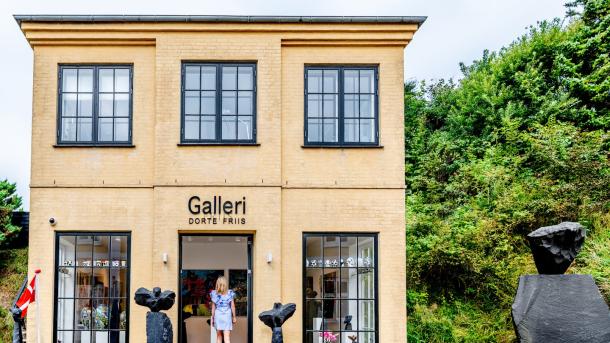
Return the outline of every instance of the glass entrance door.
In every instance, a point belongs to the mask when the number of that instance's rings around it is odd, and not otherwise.
[[[183,343],[216,343],[216,331],[210,324],[212,305],[210,294],[215,288],[217,278],[223,276],[227,278],[230,289],[235,292],[235,305],[237,321],[233,326],[231,337],[231,343],[252,343],[251,335],[252,325],[252,305],[251,288],[252,282],[251,257],[252,235],[180,235],[179,314],[180,318],[179,341]]]

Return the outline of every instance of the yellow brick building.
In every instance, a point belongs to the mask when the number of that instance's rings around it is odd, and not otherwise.
[[[235,293],[236,314],[232,342],[270,342],[271,332],[256,316],[277,302],[297,304],[296,314],[283,325],[285,342],[323,342],[321,335],[331,333],[342,343],[406,342],[403,134],[403,52],[425,17],[83,16],[15,16],[34,53],[30,241],[29,270],[42,269],[38,303],[41,319],[32,310],[28,315],[28,341],[36,341],[35,322],[40,321],[42,342],[145,342],[146,309],[133,301],[136,288],[157,286],[177,292],[176,304],[167,312],[174,326],[174,342],[214,342],[215,331],[208,323],[215,279],[224,274]]]

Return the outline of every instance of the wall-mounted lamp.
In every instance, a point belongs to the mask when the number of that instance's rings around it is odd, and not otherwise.
[[[162,260],[164,264],[167,264],[168,260],[168,255],[167,253],[163,253],[162,256]]]
[[[266,255],[266,260],[269,265],[272,262],[273,258],[273,256],[271,252],[268,252],[267,257]]]

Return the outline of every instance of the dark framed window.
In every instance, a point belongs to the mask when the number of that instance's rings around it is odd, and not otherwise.
[[[377,268],[377,235],[358,233],[304,233],[303,238],[303,313],[304,343],[318,343],[324,341],[324,336],[333,335],[338,342],[374,343],[378,341]]]
[[[247,144],[256,142],[256,63],[182,63],[182,116],[181,143],[208,144]]]
[[[57,141],[59,145],[130,145],[132,138],[132,101],[133,67],[129,65],[59,65],[58,120]]]
[[[374,66],[310,66],[305,68],[305,145],[344,146],[377,146],[379,141],[378,122],[378,68]]]
[[[130,233],[74,233],[69,233],[56,233],[55,277],[54,342],[68,343],[79,342],[128,342],[129,321]]]

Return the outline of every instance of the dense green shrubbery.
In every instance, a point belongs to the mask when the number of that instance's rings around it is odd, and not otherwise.
[[[606,298],[610,300],[610,110],[610,0],[580,0],[568,5],[571,17],[567,25],[558,20],[541,23],[499,53],[486,53],[470,66],[461,66],[465,77],[457,83],[441,81],[430,85],[406,84],[405,89],[405,114],[407,209],[409,338],[411,342],[488,342],[513,340],[510,310],[519,274],[536,273],[524,236],[535,228],[567,220],[580,222],[587,227],[588,235],[583,252],[569,272],[592,273]],[[581,14],[575,15],[573,9],[583,9]]]

